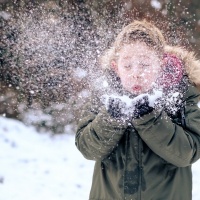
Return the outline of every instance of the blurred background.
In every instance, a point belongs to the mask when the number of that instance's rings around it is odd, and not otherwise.
[[[199,0],[90,0],[56,0],[52,1],[42,0],[0,0],[0,149],[0,199],[5,200],[38,200],[42,199],[55,200],[83,200],[88,199],[92,178],[94,161],[85,160],[75,147],[74,140],[76,126],[80,111],[92,92],[106,87],[106,83],[98,62],[101,54],[112,42],[121,29],[126,25],[136,19],[146,19],[155,23],[162,31],[169,44],[174,45],[181,45],[188,50],[192,50],[200,59],[200,5]],[[199,200],[200,170],[200,162],[193,164],[193,200]]]
[[[34,125],[38,131],[50,131],[53,133],[63,133],[69,130],[75,131],[77,116],[81,108],[93,89],[101,86],[99,78],[101,71],[98,64],[98,59],[102,52],[112,43],[113,39],[121,29],[124,26],[135,19],[147,19],[154,22],[163,32],[167,41],[171,44],[183,45],[187,49],[195,51],[196,55],[200,57],[200,4],[198,0],[106,0],[67,0],[69,1],[59,0],[50,1],[42,0],[0,0],[0,115],[5,117],[18,119],[28,125]]]

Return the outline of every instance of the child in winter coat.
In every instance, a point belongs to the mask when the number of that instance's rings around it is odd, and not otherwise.
[[[94,200],[188,200],[192,199],[192,179],[191,164],[200,159],[200,110],[197,104],[200,96],[199,90],[200,82],[200,62],[196,60],[193,54],[179,47],[173,47],[167,46],[161,31],[152,24],[145,21],[135,21],[123,29],[119,34],[111,48],[107,50],[105,54],[102,58],[102,65],[108,75],[113,95],[108,95],[104,98],[98,97],[93,98],[85,107],[80,118],[76,135],[76,145],[85,158],[96,161],[94,170],[92,186],[89,199]]]

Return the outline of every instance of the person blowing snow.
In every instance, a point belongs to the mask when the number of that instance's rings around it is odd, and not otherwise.
[[[180,47],[167,45],[163,35],[159,29],[152,23],[143,20],[141,21],[135,21],[123,28],[110,48],[101,56],[101,64],[107,77],[112,93],[93,97],[85,106],[80,117],[76,134],[75,142],[77,147],[86,159],[95,160],[95,165],[91,190],[89,200],[188,200],[192,199],[192,178],[191,165],[200,158],[200,109],[197,104],[200,96],[200,63],[193,54]]]

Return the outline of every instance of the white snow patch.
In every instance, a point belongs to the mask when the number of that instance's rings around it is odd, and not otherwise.
[[[155,90],[153,95],[148,95],[149,99],[149,104],[151,107],[155,107],[155,103],[160,97],[161,99],[163,95],[162,91],[156,90],[158,91]]]
[[[5,11],[0,11],[0,17],[5,18],[3,19],[8,20],[11,16],[11,14]]]
[[[32,94],[36,93],[32,90],[29,92]]]
[[[108,87],[109,85],[107,81],[105,79],[103,82],[103,87]]]
[[[174,92],[172,96],[175,98],[179,96],[181,94],[179,92],[175,92],[175,94]]]
[[[45,114],[40,110],[31,110],[30,108],[29,112],[28,110],[24,116],[26,123],[30,125],[30,124],[34,124],[41,123],[41,121],[45,121],[48,122],[49,125],[52,124],[52,120],[53,120],[51,115]]]
[[[86,88],[85,90],[82,90],[78,95],[78,97],[83,98],[81,97],[86,98],[90,96],[90,90],[89,92]]]
[[[74,142],[75,141],[74,134],[67,134],[52,136],[49,134],[40,134],[36,132],[34,128],[27,127],[20,122],[2,117],[0,117],[0,144],[1,148],[0,155],[1,164],[0,171],[0,199],[5,200],[9,200],[13,199],[18,200],[42,200],[46,199],[53,200],[64,200],[68,199],[73,200],[88,199],[91,184],[94,162],[86,160],[77,149]]]
[[[126,10],[130,10],[131,9],[133,5],[132,1],[129,1],[125,3],[124,6]]]
[[[74,76],[77,78],[81,78],[81,79],[87,76],[87,71],[83,69],[79,68],[78,68],[74,70]]]
[[[42,200],[46,199],[51,200],[64,200],[68,199],[73,200],[87,200],[88,198],[92,180],[94,162],[84,159],[80,152],[77,149],[74,144],[75,138],[74,134],[67,134],[52,136],[49,134],[40,134],[36,132],[34,128],[25,126],[21,122],[3,117],[0,117],[0,144],[1,148],[0,155],[1,164],[0,171],[0,199],[5,200],[27,200],[25,199],[34,200]],[[200,198],[199,190],[200,180],[200,161],[198,161],[192,166],[193,174],[193,200],[199,200]]]
[[[144,101],[144,97],[147,97],[149,101],[149,104],[151,107],[155,107],[155,104],[158,99],[162,97],[163,94],[162,91],[158,90],[154,90],[152,94],[148,94],[148,93],[141,94],[134,98],[130,98],[129,96],[125,95],[122,96],[113,94],[109,95],[103,95],[102,97],[102,101],[105,105],[107,110],[109,106],[109,100],[112,99],[116,100],[120,100],[123,105],[121,105],[122,107],[122,113],[127,114],[128,114],[134,110],[134,107],[138,101]]]
[[[200,100],[197,105],[200,109]]]
[[[162,6],[160,2],[157,0],[151,0],[151,6],[156,9],[160,10]]]

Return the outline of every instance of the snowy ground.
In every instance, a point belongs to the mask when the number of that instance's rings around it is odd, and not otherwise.
[[[51,200],[64,200],[68,199],[73,200],[87,200],[90,188],[94,162],[92,161],[85,160],[75,147],[74,142],[74,135],[72,134],[55,136],[53,137],[48,134],[38,134],[33,128],[24,126],[22,123],[11,119],[7,119],[3,117],[0,117],[0,196],[0,200],[42,200],[46,199]],[[193,167],[194,178],[193,195],[193,200],[200,200],[200,195],[198,190],[200,185],[200,160]]]
[[[74,144],[74,135],[62,135],[51,137],[47,134],[38,134],[33,128],[24,126],[22,123],[11,119],[0,117],[0,195],[0,200],[42,200],[46,199],[51,200],[86,200],[90,189],[93,168],[94,162],[85,160],[76,148]]]

